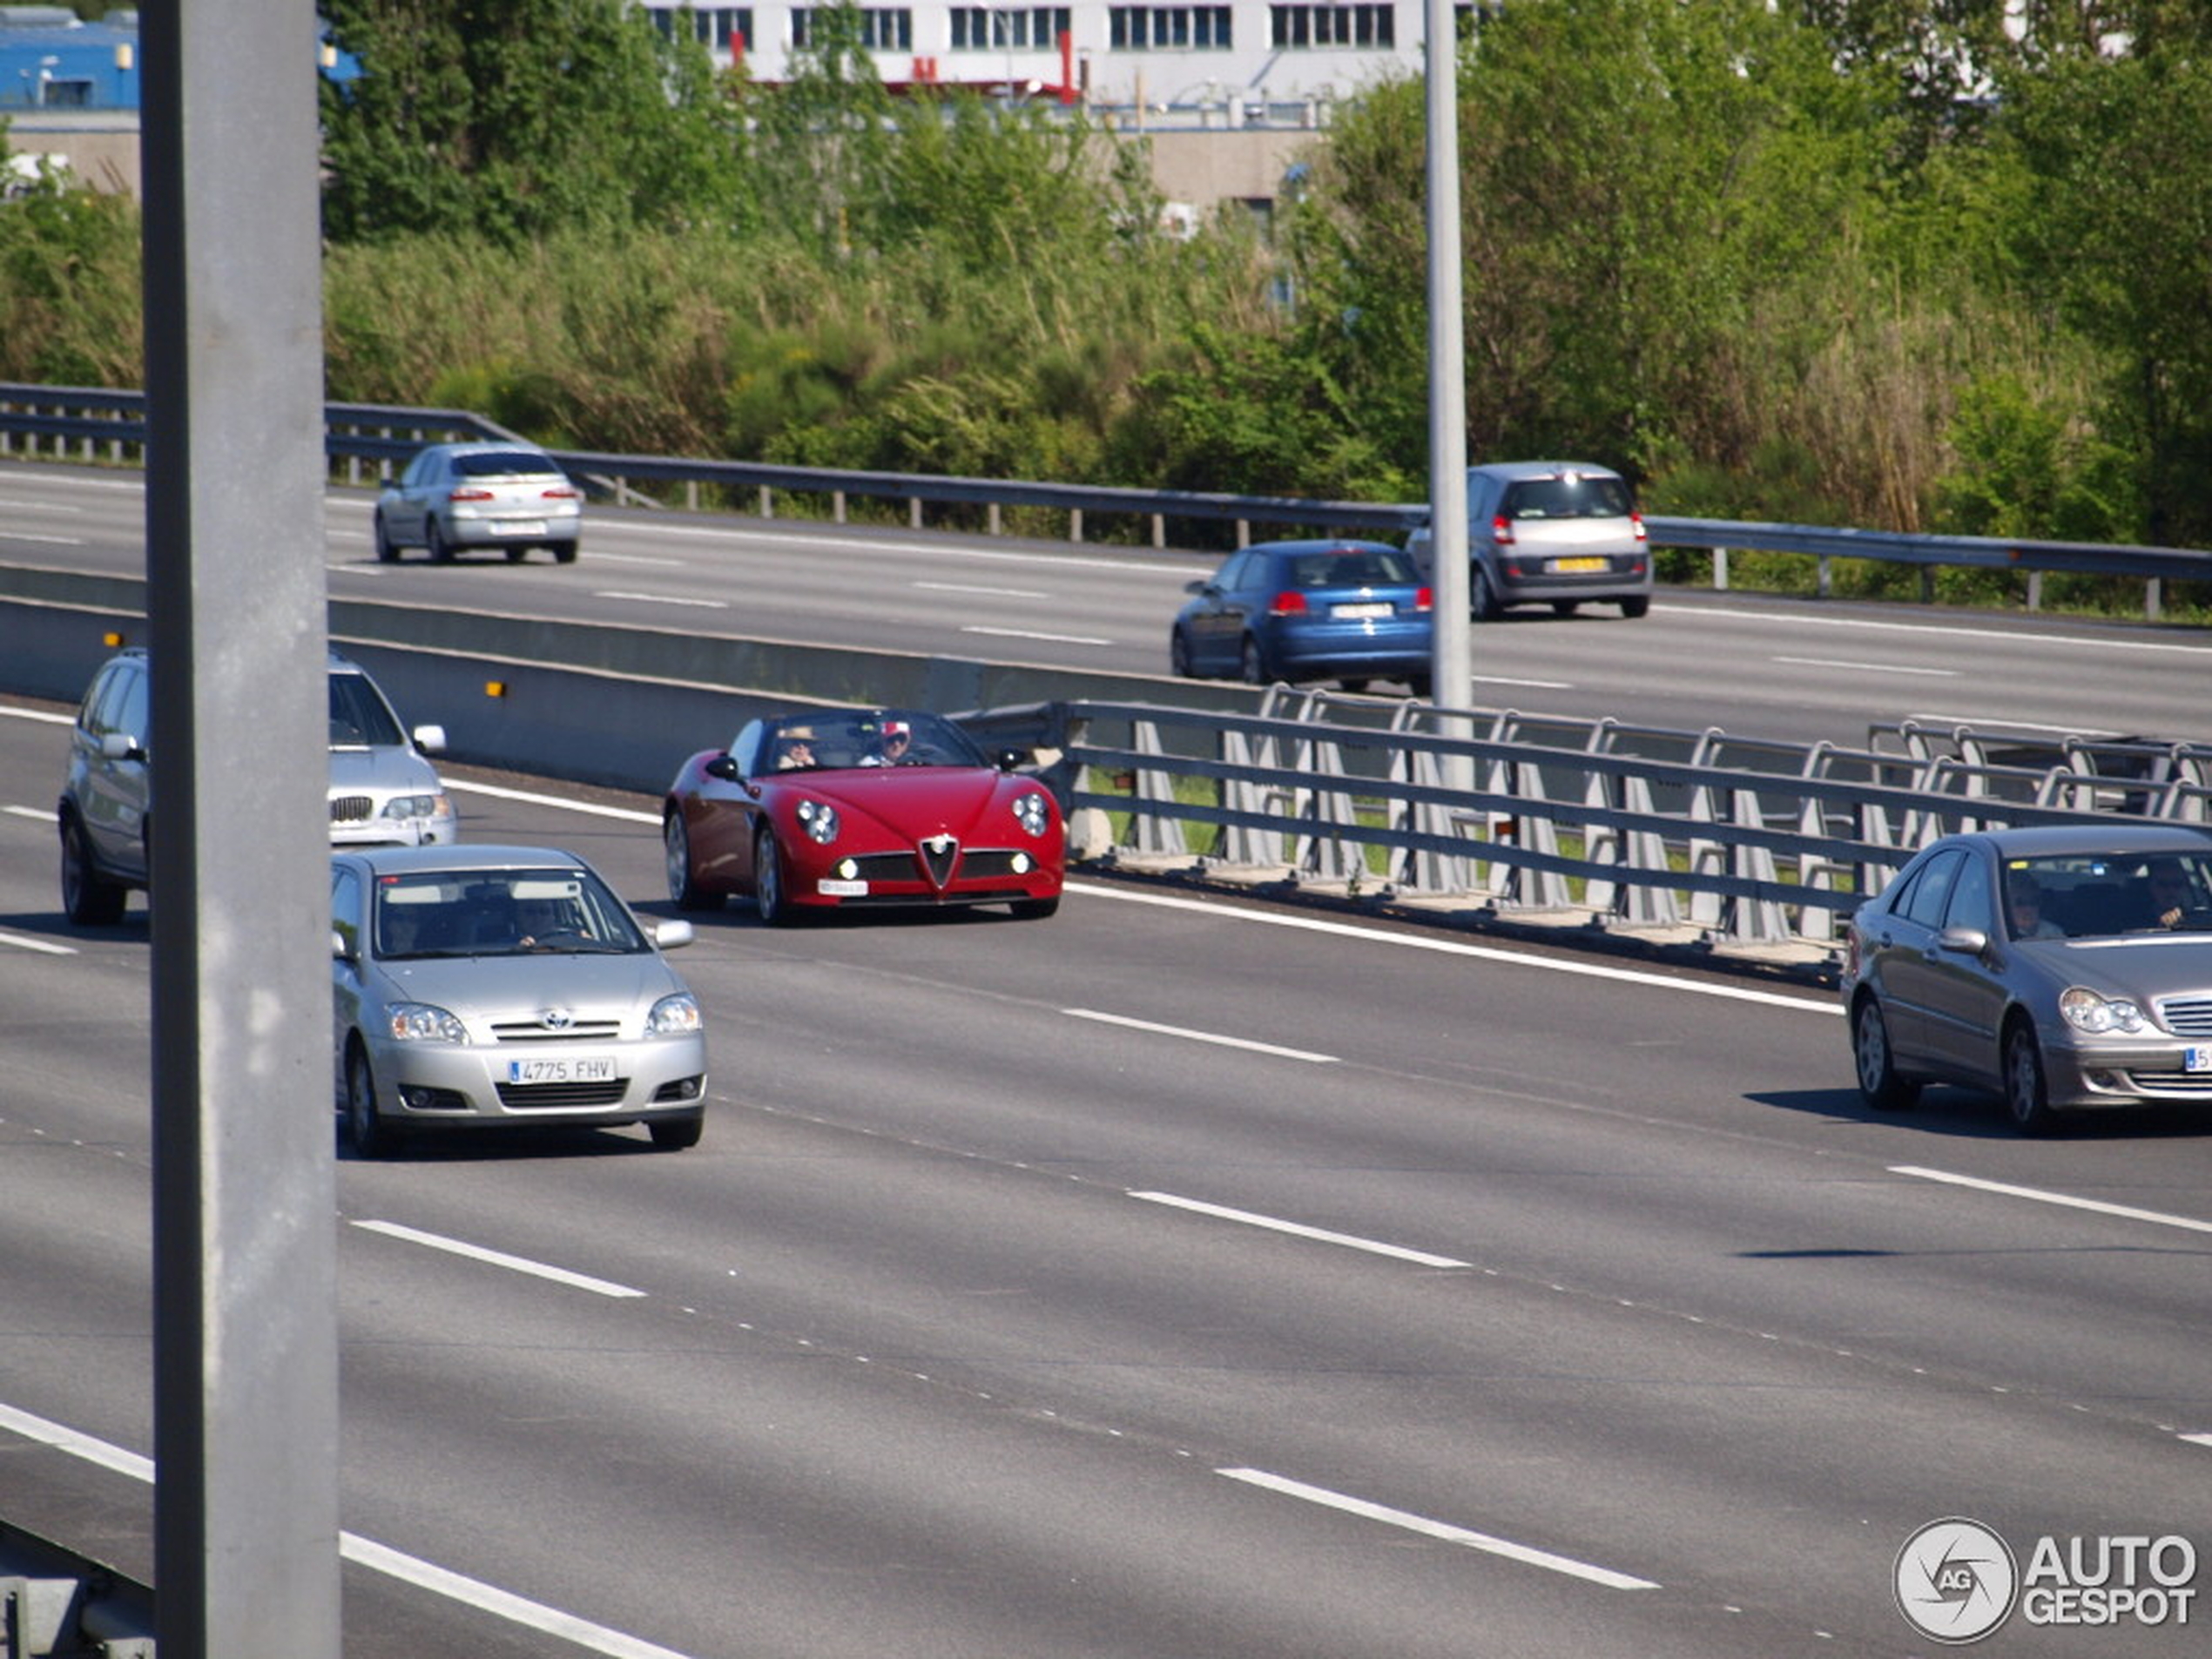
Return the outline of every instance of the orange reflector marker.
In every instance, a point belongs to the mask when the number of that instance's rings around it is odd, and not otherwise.
[[[489,680],[484,684],[484,693],[488,698],[502,698],[508,695],[508,686],[506,682],[499,680]]]

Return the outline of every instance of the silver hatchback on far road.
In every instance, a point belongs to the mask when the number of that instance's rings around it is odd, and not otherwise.
[[[533,546],[544,546],[560,563],[572,563],[577,556],[583,495],[548,453],[530,444],[509,441],[433,444],[415,454],[397,480],[381,489],[374,512],[373,537],[379,561],[395,562],[404,546],[421,546],[433,562],[447,562],[461,550],[496,547],[511,561],[520,561]]]
[[[692,941],[688,921],[642,925],[590,866],[568,851],[534,846],[469,846],[343,851],[332,857],[333,1083],[358,1157],[380,1157],[404,1136],[441,1129],[646,1126],[656,1146],[679,1150],[697,1143],[703,1126],[707,1055],[699,1002],[660,953]]]
[[[1583,462],[1547,461],[1483,464],[1468,469],[1469,610],[1474,618],[1492,621],[1510,607],[1543,603],[1566,616],[1585,602],[1615,602],[1627,618],[1645,616],[1654,588],[1647,530],[1626,480],[1608,469]],[[1431,531],[1426,528],[1413,531],[1406,545],[1425,572],[1433,573]]]

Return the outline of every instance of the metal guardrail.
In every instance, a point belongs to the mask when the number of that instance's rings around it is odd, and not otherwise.
[[[1971,758],[1980,735],[1924,732],[1900,748],[1792,745],[1493,711],[1453,711],[1277,687],[1254,716],[1103,701],[1060,705],[1041,741],[1060,755],[1053,774],[1072,807],[1105,815],[1116,860],[1384,900],[1447,900],[1507,915],[1562,917],[1590,926],[1746,945],[1833,946],[1845,916],[1930,840],[1954,831],[2000,825],[2109,821],[2121,813],[2202,824],[2212,819],[2212,745],[2071,742],[2042,767]],[[1447,758],[1473,768],[1473,792],[1445,786]],[[1009,710],[975,718],[1002,730],[1020,715]]]
[[[916,704],[950,712],[996,745],[1025,745],[1073,815],[1075,851],[1123,865],[1531,921],[1635,931],[1661,943],[1784,950],[1799,963],[1831,954],[1841,917],[1933,836],[1979,824],[2109,820],[2121,814],[2212,823],[2212,745],[1902,725],[1874,728],[1861,749],[1507,710],[1460,710],[1335,692],[1055,672],[888,652],[833,651],[636,627],[592,626],[372,601],[333,606],[333,639],[373,668],[413,717],[439,719],[457,759],[656,794],[686,752],[725,738],[743,718],[803,704]],[[0,628],[22,648],[0,658],[0,688],[68,699],[144,615],[142,582],[0,564]]]
[[[702,487],[719,489],[732,501],[752,495],[762,516],[773,516],[776,492],[829,498],[833,522],[843,523],[850,497],[904,502],[910,527],[922,529],[927,506],[985,509],[989,533],[1001,533],[1002,509],[1019,506],[1066,514],[1070,542],[1083,541],[1087,516],[1148,520],[1151,546],[1165,547],[1170,520],[1234,523],[1241,546],[1258,525],[1273,530],[1407,532],[1427,523],[1426,504],[1383,504],[954,477],[578,451],[555,451],[564,468],[617,501],[663,505],[635,487],[642,483],[682,486],[686,509],[697,510]],[[1730,550],[1765,550],[1802,555],[1817,561],[1817,590],[1825,595],[1833,559],[1855,558],[1919,566],[1925,587],[1936,569],[1949,566],[2020,570],[2028,574],[2028,609],[2040,607],[2040,577],[2047,572],[2084,573],[2143,580],[2147,617],[2159,617],[2169,581],[2212,581],[2212,550],[2119,544],[2019,540],[1656,516],[1646,520],[1654,545],[1710,550],[1714,587],[1726,589]],[[143,393],[0,382],[0,457],[41,454],[130,465],[142,451],[145,435]],[[516,436],[467,411],[336,403],[327,406],[327,452],[349,484],[373,484],[425,442],[456,438]]]

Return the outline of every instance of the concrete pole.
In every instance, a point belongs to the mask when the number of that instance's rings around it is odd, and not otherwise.
[[[156,1619],[161,1659],[337,1659],[341,1648],[327,809],[327,705],[316,35],[314,9],[295,0],[152,0],[142,5],[147,597],[158,794],[151,831]]]
[[[1471,701],[1468,545],[1460,162],[1456,110],[1456,27],[1452,0],[1427,0],[1426,55],[1426,98],[1431,547],[1433,557],[1433,696],[1441,708],[1465,708]],[[1455,756],[1445,760],[1447,783],[1462,789],[1472,788],[1472,763]]]

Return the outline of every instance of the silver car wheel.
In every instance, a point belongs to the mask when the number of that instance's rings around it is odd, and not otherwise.
[[[673,807],[666,813],[664,822],[664,843],[666,885],[671,902],[681,910],[705,910],[720,907],[721,896],[705,891],[695,880],[689,846],[688,827],[680,807]]]
[[[2016,1021],[2006,1031],[2004,1049],[2005,1094],[2008,1111],[2016,1130],[2024,1136],[2043,1135],[2051,1127],[2054,1117],[2048,1103],[2047,1078],[2038,1043],[2030,1026]]]
[[[754,893],[757,912],[762,923],[772,927],[786,926],[792,918],[786,893],[779,846],[772,830],[764,828],[757,837],[755,852]]]
[[[1502,609],[1494,583],[1486,568],[1477,560],[1470,564],[1470,614],[1474,619],[1487,622],[1495,620],[1501,616]]]
[[[1857,1075],[1861,1093],[1870,1108],[1892,1111],[1912,1106],[1919,1096],[1919,1084],[1904,1079],[1897,1072],[1878,999],[1870,995],[1858,1001],[1852,1016],[1852,1032]]]
[[[74,815],[65,817],[61,832],[61,889],[67,919],[79,927],[111,925],[122,918],[127,904],[128,888],[105,880],[98,873],[84,826]]]
[[[373,1073],[366,1051],[357,1045],[349,1053],[347,1069],[347,1115],[349,1131],[356,1156],[362,1158],[378,1158],[392,1150],[395,1139],[377,1106]]]
[[[1241,673],[1244,683],[1258,685],[1269,685],[1272,678],[1258,640],[1247,635],[1243,644]]]

